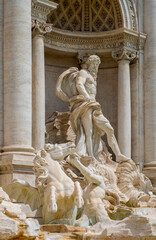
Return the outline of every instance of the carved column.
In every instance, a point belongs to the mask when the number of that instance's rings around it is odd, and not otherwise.
[[[2,185],[10,182],[14,178],[20,178],[27,180],[28,174],[30,182],[33,173],[32,169],[33,163],[33,157],[34,157],[32,145],[32,68],[31,37],[31,0],[13,0],[15,1],[5,0],[4,3],[4,145],[0,163],[1,181]]]
[[[33,37],[32,48],[32,53],[33,51],[32,58],[32,84],[32,99],[33,103],[32,120],[32,144],[35,150],[38,150],[44,147],[45,141],[45,72],[44,51],[44,38],[45,34],[52,31],[52,25],[39,22],[38,20],[32,20]]]
[[[144,173],[153,181],[151,182],[155,185],[154,186],[156,190],[156,33],[155,29],[156,9],[156,2],[155,0],[152,0],[148,1],[144,1],[144,31],[147,35],[147,40],[145,44],[144,65],[144,94],[145,100],[144,98],[145,113],[144,111],[145,117],[145,143],[144,147],[145,151],[145,163],[144,168],[145,166]]]
[[[130,65],[129,67],[130,61],[132,61],[136,56],[136,52],[133,52],[126,49],[121,49],[123,50],[118,50],[113,52],[112,55],[113,58],[118,61],[118,141],[120,149],[122,153],[123,154],[128,157],[131,157],[131,104],[130,83]]]

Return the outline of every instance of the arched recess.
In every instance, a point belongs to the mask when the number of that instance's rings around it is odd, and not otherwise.
[[[68,10],[71,9],[73,10],[69,15],[70,19],[69,24],[65,24],[63,29],[60,24],[60,26],[55,25],[51,18],[53,11],[48,17],[48,22],[53,23],[53,31],[45,36],[45,45],[47,49],[47,53],[53,55],[54,59],[56,55],[63,56],[76,59],[77,53],[82,53],[82,55],[86,53],[97,54],[103,59],[103,64],[107,64],[107,59],[109,65],[104,68],[108,70],[111,65],[113,69],[117,68],[112,65],[117,63],[112,63],[111,55],[112,51],[120,49],[126,49],[134,51],[138,51],[143,48],[146,37],[144,34],[138,32],[138,23],[137,19],[136,8],[134,0],[111,0],[107,1],[110,2],[113,10],[113,18],[115,21],[114,27],[106,30],[100,28],[95,31],[90,31],[87,24],[85,31],[81,29],[81,19],[83,19],[81,15],[81,6],[75,6],[76,13],[73,13],[75,7],[71,6],[76,2],[88,4],[89,0],[71,0],[67,1],[70,2],[69,8],[66,8],[66,14],[64,15],[61,7],[60,9],[58,4],[67,0],[57,0],[59,12],[66,19]],[[108,113],[108,119],[116,119],[117,113],[113,109],[112,113],[116,113],[115,116]],[[106,4],[106,0],[96,0],[97,3],[101,1],[104,4]],[[76,20],[72,25],[70,25],[75,18],[78,22],[76,25]],[[109,79],[117,79],[117,76],[113,76]],[[73,27],[75,23],[77,28],[73,28]],[[114,127],[117,121],[117,120],[115,120]],[[90,0],[91,2],[95,2],[94,0]],[[103,89],[101,86],[99,90]],[[49,50],[51,47],[52,51]],[[103,109],[106,108],[104,105]],[[112,74],[108,72],[107,74]],[[101,101],[104,103],[106,101]],[[79,13],[80,15],[78,19]],[[69,66],[73,66],[72,64]],[[114,86],[112,82],[112,86]],[[68,62],[69,60],[65,61]],[[87,21],[87,15],[86,18]]]
[[[80,32],[102,32],[114,30],[120,28],[126,28],[131,29],[137,31],[138,28],[136,10],[134,0],[74,0],[76,1],[70,0],[59,0],[59,4],[57,9],[52,12],[51,13],[48,18],[48,22],[53,23],[53,26],[59,29],[75,32],[75,31]]]

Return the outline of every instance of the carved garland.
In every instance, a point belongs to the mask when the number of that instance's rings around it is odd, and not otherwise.
[[[135,9],[133,0],[127,0],[128,2],[129,9],[130,13],[131,21],[131,27],[133,30],[137,30],[138,26],[137,25],[137,18]]]

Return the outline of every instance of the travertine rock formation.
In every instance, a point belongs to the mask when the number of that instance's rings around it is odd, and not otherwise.
[[[27,212],[22,210],[23,209],[20,204],[14,203],[12,203],[8,196],[3,190],[4,189],[0,188],[0,238],[1,240],[14,239],[26,239],[24,240],[31,239],[35,239],[39,234],[40,225],[36,219],[34,219],[27,217]]]
[[[46,142],[49,143],[55,144],[56,143],[65,143],[70,141],[75,142],[75,137],[76,137],[72,129],[69,118],[70,117],[70,113],[68,112],[61,113],[59,112],[54,112],[46,121]]]

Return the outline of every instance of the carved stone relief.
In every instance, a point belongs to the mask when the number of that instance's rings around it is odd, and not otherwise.
[[[119,49],[112,52],[112,56],[116,61],[125,60],[133,61],[134,59],[138,58],[138,52],[136,51],[134,51],[123,48],[124,49]]]
[[[42,35],[44,35],[51,32],[52,30],[52,24],[48,24],[43,22],[37,21],[39,20],[32,19],[32,32],[33,34],[37,32],[38,33]]]
[[[138,26],[136,25],[138,25],[137,18],[136,10],[134,5],[134,1],[132,0],[127,0],[127,3],[129,7],[130,17],[131,23],[131,27],[133,30],[137,30]]]

